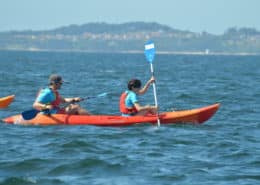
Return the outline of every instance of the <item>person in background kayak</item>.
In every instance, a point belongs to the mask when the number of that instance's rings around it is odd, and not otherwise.
[[[43,111],[43,113],[49,114],[49,113],[53,114],[57,113],[58,114],[72,114],[85,115],[89,115],[88,111],[82,108],[77,104],[74,103],[77,102],[81,101],[81,98],[77,97],[71,98],[64,98],[60,95],[58,91],[61,87],[63,83],[62,77],[56,74],[52,74],[49,78],[49,87],[41,90],[38,95],[33,105],[34,108],[38,110]],[[70,103],[65,108],[61,108],[60,105],[64,103]]]
[[[155,82],[155,81],[154,77],[151,77],[151,79],[147,81],[143,88],[141,88],[142,85],[140,80],[138,79],[133,79],[128,82],[128,90],[123,93],[122,94],[120,98],[120,112],[121,112],[123,116],[143,115],[152,114],[156,114],[157,110],[157,108],[158,107],[149,105],[143,106],[142,107],[139,103],[137,94],[138,95],[142,95],[145,94],[151,84]]]

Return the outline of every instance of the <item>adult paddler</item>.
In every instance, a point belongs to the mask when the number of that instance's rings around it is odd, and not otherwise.
[[[64,98],[60,95],[58,91],[61,87],[63,83],[62,77],[61,76],[56,74],[52,74],[49,78],[49,87],[46,88],[41,90],[36,98],[36,99],[33,105],[34,108],[43,112],[43,113],[50,114],[74,114],[85,115],[89,115],[88,111],[82,108],[77,104],[74,102],[78,102],[82,99],[80,97],[68,98]],[[71,103],[66,106],[67,107],[61,108],[61,104],[63,104],[64,103]]]

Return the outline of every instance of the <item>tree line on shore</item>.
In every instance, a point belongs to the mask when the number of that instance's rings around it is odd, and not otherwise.
[[[166,25],[162,25],[157,23],[135,22],[129,22],[131,23],[118,24],[96,23],[90,23],[82,25],[74,25],[66,26],[51,30],[39,31],[28,30],[22,31],[14,31],[0,32],[0,50],[40,50],[71,51],[104,52],[143,52],[143,45],[147,40],[152,39],[156,44],[157,51],[166,52],[205,52],[206,54],[211,53],[239,53],[260,54],[260,32],[254,28],[229,28],[222,35],[217,35],[206,32],[199,33],[183,30],[174,29]]]

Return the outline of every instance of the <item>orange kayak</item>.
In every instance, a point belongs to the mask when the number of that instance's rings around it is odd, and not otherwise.
[[[146,123],[157,124],[157,118],[155,115],[143,116],[130,116],[128,117],[112,115],[76,115],[56,114],[48,115],[38,114],[34,119],[28,120],[23,120],[22,115],[17,115],[5,118],[1,121],[12,124],[39,125],[85,125],[108,126],[128,126],[138,124]],[[220,104],[214,104],[212,105],[195,109],[170,112],[159,113],[161,124],[166,124],[189,123],[200,124],[206,121],[212,117],[219,108]]]
[[[0,98],[0,108],[4,108],[8,107],[8,106],[14,99],[15,95],[11,95],[9,96],[8,96]]]

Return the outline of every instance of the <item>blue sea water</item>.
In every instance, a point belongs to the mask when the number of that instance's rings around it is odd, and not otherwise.
[[[38,184],[45,185],[61,185],[65,184],[82,185],[88,184],[99,185],[115,185],[152,184],[169,185],[173,184],[184,185],[206,185],[210,184],[227,185],[239,184],[244,185],[251,185],[260,184],[260,114],[260,56],[176,55],[155,55],[154,67],[157,84],[157,92],[160,111],[188,109],[205,106],[217,102],[221,102],[221,107],[214,117],[202,125],[170,125],[158,127],[150,125],[142,125],[116,128],[110,127],[80,126],[32,126],[10,125],[0,122],[0,184],[7,185]],[[30,109],[38,90],[48,84],[48,76],[52,73],[60,73],[68,83],[64,84],[61,90],[62,96],[94,96],[104,92],[109,93],[107,97],[82,102],[81,106],[96,114],[119,114],[118,107],[118,100],[120,95],[126,88],[127,81],[132,78],[139,78],[144,82],[150,78],[150,67],[143,54],[81,53],[0,51],[0,97],[12,94],[16,95],[15,101],[6,109],[0,109],[0,117],[3,118]],[[154,103],[152,87],[148,93],[141,97],[142,104]]]

